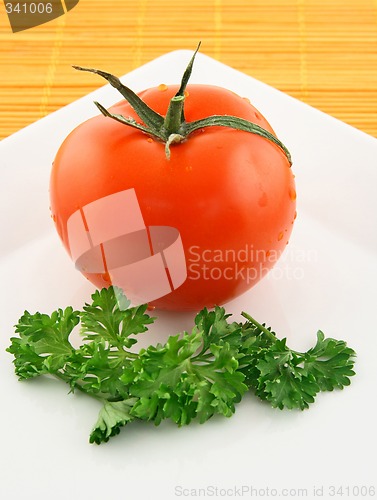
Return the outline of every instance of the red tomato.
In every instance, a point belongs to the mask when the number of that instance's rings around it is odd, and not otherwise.
[[[152,300],[150,304],[159,308],[174,310],[196,310],[223,304],[241,294],[257,283],[274,264],[288,243],[295,216],[296,197],[294,178],[288,159],[280,148],[268,140],[252,133],[219,126],[208,127],[194,132],[183,142],[170,145],[171,157],[167,160],[164,143],[151,138],[145,133],[101,115],[88,120],[76,128],[65,140],[58,152],[52,170],[50,191],[52,216],[61,239],[69,252],[67,221],[73,213],[90,203],[123,190],[134,188],[146,226],[172,226],[180,232],[186,260],[187,278],[183,284],[164,296]],[[188,84],[186,93],[185,117],[188,122],[213,115],[234,115],[255,123],[272,133],[272,128],[263,116],[245,99],[228,90],[213,86]],[[138,95],[153,109],[164,116],[171,99],[179,86],[160,86],[142,92]],[[141,121],[127,102],[122,101],[108,110]],[[84,273],[99,288],[110,285],[108,272]]]

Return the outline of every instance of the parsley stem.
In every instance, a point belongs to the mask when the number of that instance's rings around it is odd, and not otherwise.
[[[116,351],[110,351],[110,354],[114,354],[114,356],[110,356],[109,354],[109,357],[119,357],[120,353],[124,359],[129,358],[135,359],[138,358],[138,354],[136,353],[131,352],[123,348],[123,346],[117,346],[118,350]]]
[[[206,349],[204,345],[203,344],[201,351],[194,356],[192,356],[191,361],[197,360],[201,360],[205,358],[211,357],[214,355],[211,353],[205,353],[206,351]]]
[[[276,339],[276,338],[274,334],[264,326],[257,321],[247,313],[242,311],[241,315],[245,318],[251,323],[263,332],[268,338],[270,340],[275,343]]]
[[[73,387],[78,389],[85,394],[103,403],[106,402],[106,398],[100,396],[88,391],[82,386],[78,383],[75,383]],[[67,376],[62,373],[57,371],[52,375],[54,376],[70,385],[71,385],[70,377]]]

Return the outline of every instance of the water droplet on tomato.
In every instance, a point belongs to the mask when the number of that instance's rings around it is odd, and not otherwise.
[[[184,96],[187,97],[189,96],[189,93],[186,89],[184,92]]]
[[[147,142],[152,143],[154,142],[152,138],[150,137],[148,137],[147,140]]]
[[[155,310],[156,306],[150,305],[148,303],[147,309],[148,311],[152,311]]]
[[[161,84],[158,86],[158,90],[161,91],[166,91],[168,88],[169,87],[165,84]]]
[[[295,201],[297,197],[296,191],[293,188],[289,190],[289,196],[292,201]]]
[[[243,101],[244,100],[249,104],[251,104],[250,99],[246,97],[243,97]]]
[[[108,272],[102,274],[102,278],[106,283],[110,283],[111,285],[111,278]]]
[[[294,221],[297,217],[297,211],[295,211],[294,216]]]
[[[281,241],[283,239],[284,233],[281,231],[278,235],[278,241]]]

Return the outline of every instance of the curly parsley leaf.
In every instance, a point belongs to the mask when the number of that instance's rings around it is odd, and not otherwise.
[[[129,350],[137,341],[137,335],[146,331],[154,320],[146,312],[147,305],[132,307],[120,289],[110,288],[94,292],[91,303],[86,303],[81,312],[69,308],[56,310],[49,316],[41,313],[31,314],[26,311],[15,327],[19,337],[13,337],[7,351],[14,355],[15,372],[21,380],[49,373],[69,384],[72,392],[79,390],[100,401],[103,405],[90,436],[90,442],[99,444],[118,434],[123,426],[135,420],[153,421],[157,426],[165,419],[170,419],[179,426],[186,425],[196,418],[202,424],[216,414],[230,417],[248,389],[275,408],[304,409],[314,402],[316,395],[321,391],[329,391],[349,385],[356,354],[345,342],[326,338],[322,332],[318,332],[316,345],[303,354],[290,349],[286,344],[286,339],[279,340],[271,329],[259,323],[246,313],[242,313],[246,321],[242,323],[231,322],[223,307],[216,307],[210,311],[205,308],[197,314],[192,331],[170,336],[165,343],[143,349],[137,353]],[[80,322],[83,344],[76,349],[70,343],[69,336]]]
[[[317,331],[317,342],[315,346],[307,352],[305,357],[304,368],[307,373],[312,375],[316,379],[321,391],[331,391],[336,388],[341,389],[351,384],[350,377],[356,374],[353,369],[356,355],[355,351],[347,346],[346,342],[324,337],[323,331]]]
[[[330,338],[326,339],[321,330],[317,334],[317,342],[314,347],[303,353],[292,350],[286,345],[286,339],[279,340],[271,330],[260,324],[248,315],[243,313],[250,323],[246,327],[246,332],[249,326],[255,333],[255,339],[247,347],[242,369],[246,376],[249,386],[253,388],[257,396],[270,402],[273,407],[290,409],[297,408],[302,410],[308,408],[309,404],[313,403],[317,394],[321,391],[330,391],[336,388],[341,389],[350,383],[349,377],[355,374],[353,370],[356,354],[344,341],[338,341]]]
[[[129,348],[138,341],[133,338],[129,338],[130,335],[134,335],[145,332],[148,328],[146,325],[153,323],[154,319],[145,313],[148,305],[142,305],[130,308],[130,303],[118,288],[111,287],[95,292],[92,296],[92,304],[85,304],[81,317],[82,332],[84,336],[84,340],[97,340],[101,338],[107,342],[113,347],[117,347],[118,349]]]
[[[61,368],[74,350],[68,339],[73,329],[79,322],[79,311],[74,311],[72,307],[67,307],[65,310],[59,309],[50,315],[38,313],[31,314],[26,310],[16,326],[15,331],[19,334],[19,338],[15,337],[11,338],[11,346],[6,350],[15,356],[14,362],[16,369],[16,374],[22,379],[30,378],[50,372],[54,372]]]
[[[261,399],[265,399],[269,401],[273,407],[277,407],[281,409],[286,408],[290,409],[295,408],[303,409],[308,408],[309,404],[314,402],[316,394],[319,392],[320,388],[312,374],[306,373],[301,365],[303,361],[302,357],[286,347],[285,339],[276,341],[273,349],[266,350],[261,358],[256,365],[259,375],[255,387],[256,393]]]
[[[226,320],[232,315],[225,313],[225,309],[217,306],[211,312],[206,308],[202,309],[195,317],[195,326],[193,330],[195,332],[199,332],[202,336],[202,353],[208,350],[211,344],[216,344],[221,340],[226,340],[231,345],[240,346],[240,326],[236,323],[230,323]]]
[[[99,444],[103,442],[107,442],[111,437],[119,434],[120,428],[134,419],[131,415],[130,412],[137,398],[129,398],[129,399],[116,402],[109,402],[104,405],[100,411],[97,421],[90,435],[89,442]]]
[[[244,375],[236,371],[238,367],[237,356],[239,351],[233,348],[226,342],[219,340],[217,344],[210,344],[208,352],[201,350],[201,354],[194,356],[198,349],[207,342],[206,333],[196,327],[191,335],[185,332],[181,338],[179,335],[170,337],[164,345],[149,348],[140,352],[138,366],[139,373],[130,388],[130,394],[140,398],[133,411],[140,418],[154,421],[159,424],[162,418],[170,418],[180,426],[188,423],[197,416],[202,423],[217,413],[229,416],[235,411],[234,404],[240,401],[242,396],[247,390],[247,386],[243,383]]]

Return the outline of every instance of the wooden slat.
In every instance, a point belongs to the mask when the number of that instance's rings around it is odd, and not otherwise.
[[[166,52],[182,48],[193,49],[201,39],[203,52],[318,108],[368,133],[377,137],[377,0],[195,0],[188,2],[173,2],[166,0],[80,0],[79,4],[64,16],[44,25],[19,33],[12,34],[2,1],[0,5],[0,139],[93,90],[103,83],[91,75],[72,71],[71,64],[97,67],[121,75]]]

